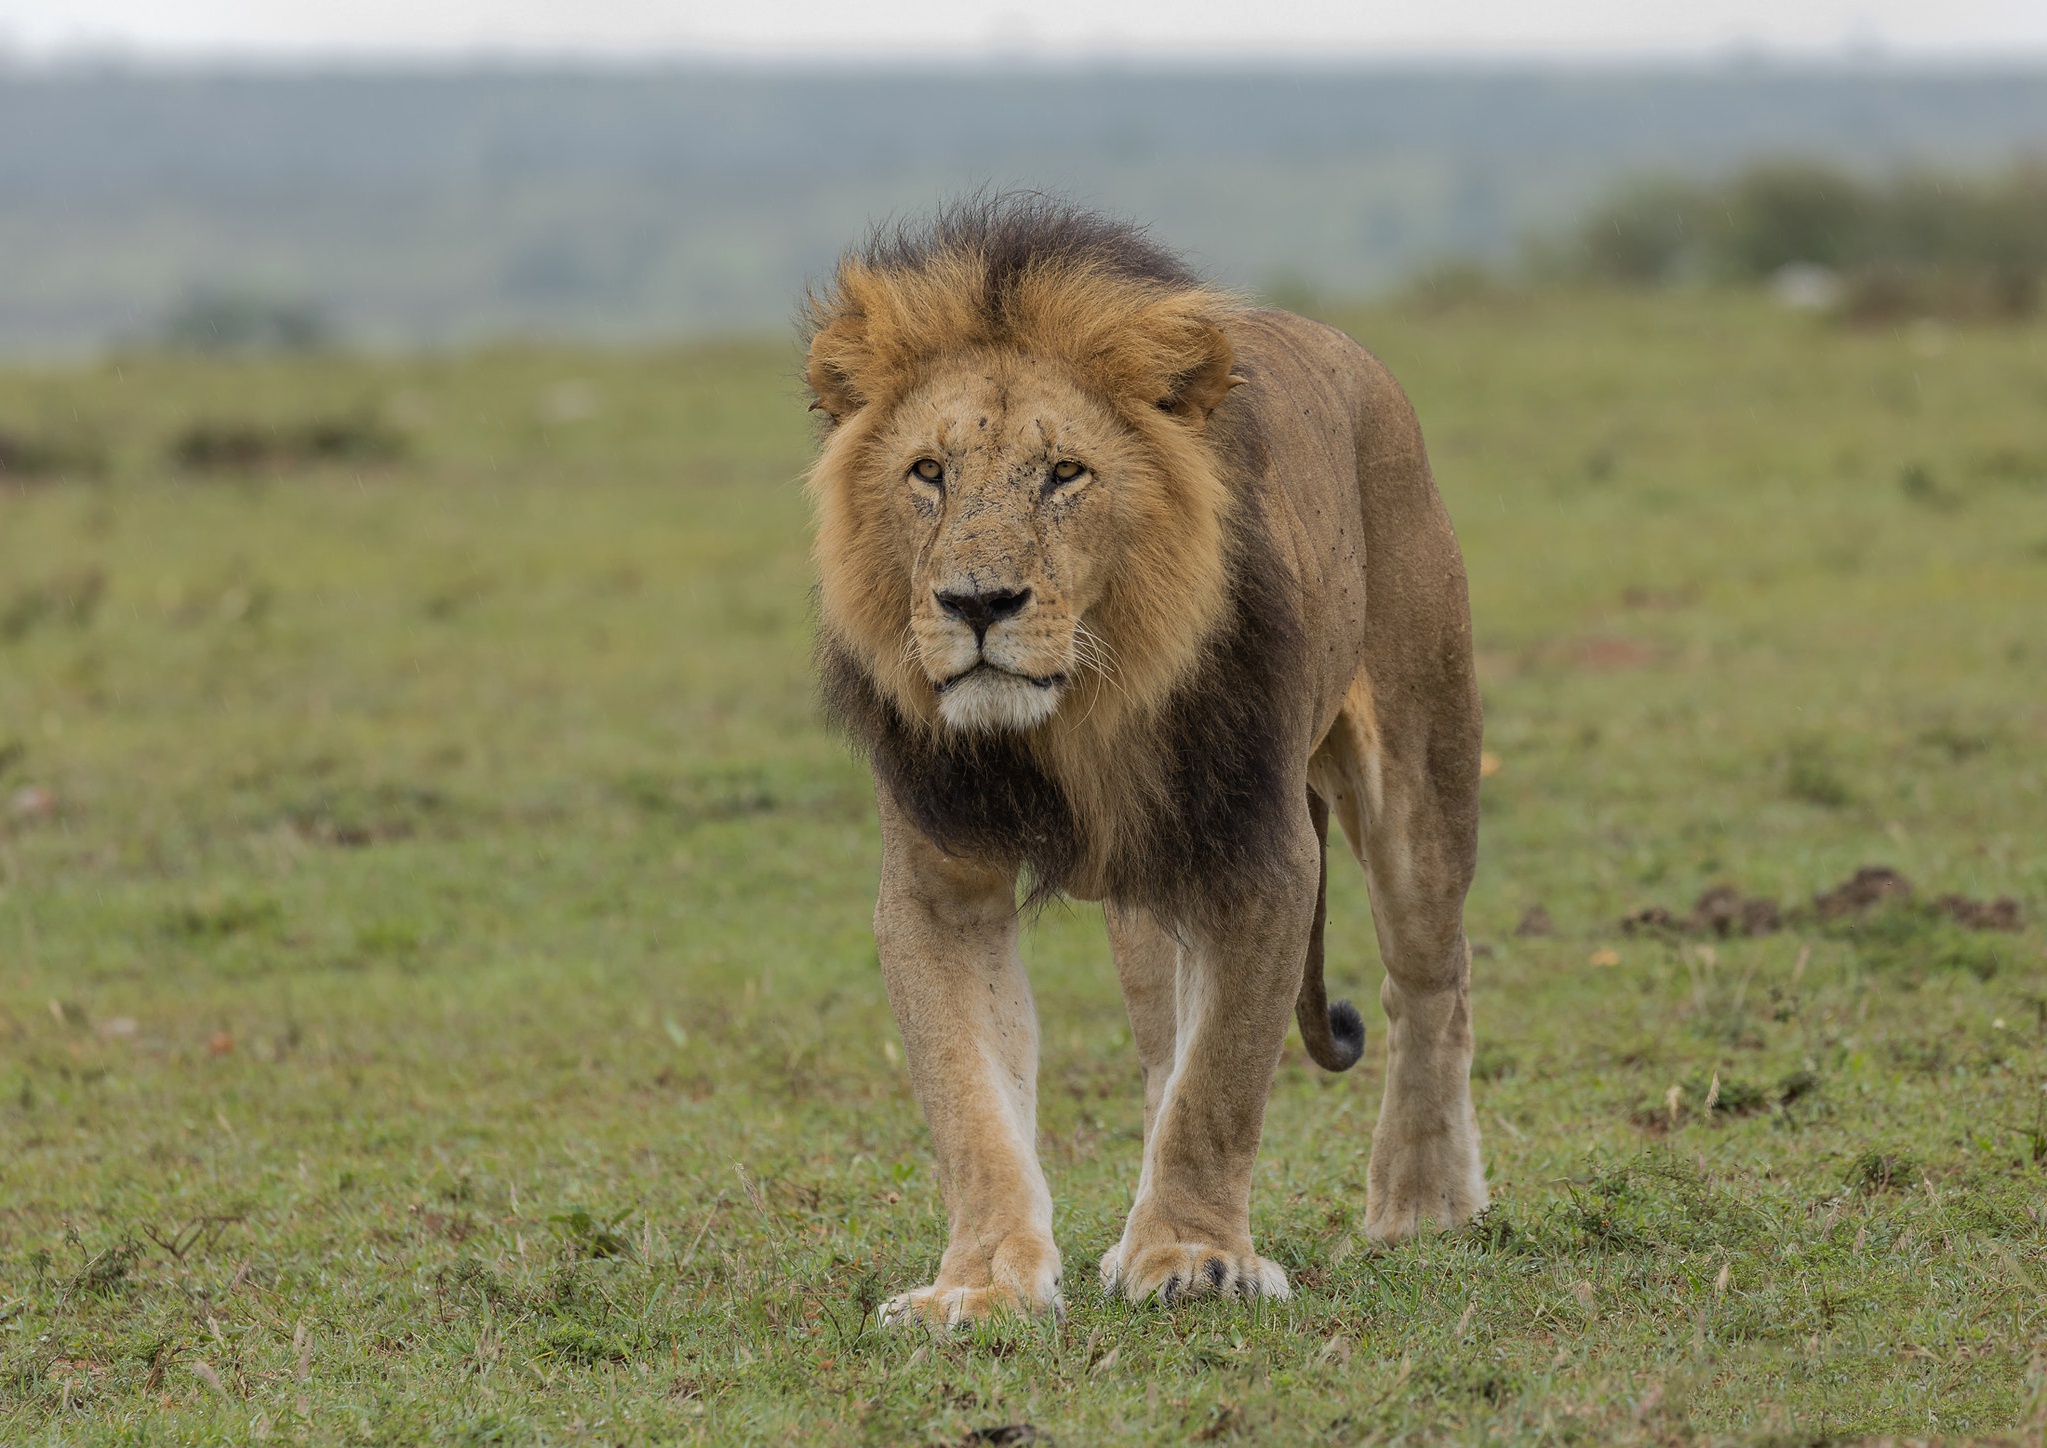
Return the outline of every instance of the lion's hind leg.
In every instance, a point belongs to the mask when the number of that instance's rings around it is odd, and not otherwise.
[[[1409,1237],[1431,1221],[1441,1229],[1458,1225],[1485,1208],[1488,1200],[1468,1079],[1473,1043],[1469,997],[1469,952],[1461,917],[1475,862],[1478,721],[1476,697],[1453,696],[1391,718],[1376,708],[1369,677],[1362,670],[1354,681],[1338,719],[1314,758],[1310,779],[1331,807],[1367,874],[1376,931],[1387,974],[1380,994],[1388,1021],[1386,1085],[1368,1172],[1367,1235],[1386,1243]]]

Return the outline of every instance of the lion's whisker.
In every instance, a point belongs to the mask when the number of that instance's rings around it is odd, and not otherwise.
[[[1080,621],[1076,621],[1072,638],[1076,670],[1092,673],[1099,682],[1091,692],[1088,706],[1078,725],[1084,728],[1105,695],[1112,691],[1120,695],[1126,692],[1123,682],[1116,675],[1113,651],[1106,641]]]
[[[1073,636],[1076,653],[1083,663],[1105,674],[1115,673],[1113,652],[1107,642],[1087,626],[1084,621],[1076,621]]]
[[[1123,683],[1117,676],[1114,652],[1104,639],[1081,623],[1077,623],[1074,632],[1074,650],[1078,666],[1096,673],[1108,687],[1124,693]]]

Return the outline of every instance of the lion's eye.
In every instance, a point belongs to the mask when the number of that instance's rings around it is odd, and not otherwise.
[[[934,485],[942,483],[944,476],[944,466],[935,459],[923,458],[912,465],[911,473],[920,480]]]
[[[1071,460],[1062,460],[1052,467],[1051,476],[1055,484],[1070,483],[1082,475],[1086,470],[1081,463]]]

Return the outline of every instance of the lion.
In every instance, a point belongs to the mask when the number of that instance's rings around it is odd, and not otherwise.
[[[1099,1261],[1102,1289],[1136,1302],[1197,1296],[1288,1297],[1287,1273],[1255,1249],[1249,1216],[1253,1165],[1291,1014],[1315,1063],[1340,1072],[1362,1057],[1364,1024],[1349,1002],[1326,1003],[1323,974],[1327,820],[1333,813],[1367,877],[1385,976],[1386,1079],[1368,1170],[1366,1232],[1377,1243],[1466,1222],[1489,1201],[1468,1079],[1473,1046],[1463,905],[1475,866],[1481,729],[1465,571],[1409,402],[1384,366],[1340,331],[1209,286],[1142,230],[1040,196],[983,198],[869,239],[808,300],[806,377],[823,432],[809,480],[818,586],[817,668],[828,715],[872,765],[883,846],[874,934],[888,994],[936,1155],[950,1234],[934,1279],[887,1302],[883,1320],[959,1324],[1000,1312],[1058,1312],[1063,1266],[1036,1144],[1037,1021],[1018,936],[1034,905],[1055,896],[1101,902],[1143,1078],[1142,1162],[1121,1238]]]

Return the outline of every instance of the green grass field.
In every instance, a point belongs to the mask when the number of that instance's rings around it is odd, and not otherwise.
[[[1469,560],[1493,755],[1476,892],[1478,1103],[1497,1206],[1473,1229],[1374,1254],[1360,1236],[1382,1033],[1358,1071],[1325,1077],[1290,1046],[1269,1111],[1253,1228],[1299,1289],[1291,1303],[1129,1309],[1092,1285],[1136,1179],[1140,1086],[1096,910],[1053,908],[1028,943],[1044,1026],[1041,1135],[1068,1264],[1066,1318],[941,1336],[876,1331],[875,1303],[930,1276],[943,1240],[938,1192],[868,935],[878,850],[866,775],[819,727],[808,690],[803,408],[786,344],[625,355],[518,349],[441,358],[222,364],[131,358],[81,371],[0,375],[0,434],[56,463],[0,474],[0,1442],[39,1443],[952,1443],[1025,1422],[1056,1442],[1821,1442],[1870,1435],[2040,1442],[2047,1411],[2047,330],[1848,332],[1736,297],[1504,298],[1343,318],[1410,386]],[[1723,882],[1785,905],[1782,933],[1721,939],[1619,925]],[[1362,883],[1346,864],[1331,873],[1331,992],[1373,1001],[1378,970]],[[1811,898],[1867,863],[1903,871],[1914,899],[1823,921]],[[1942,893],[2018,899],[2022,931],[1962,929],[1931,906]],[[251,462],[178,468],[225,437]]]

